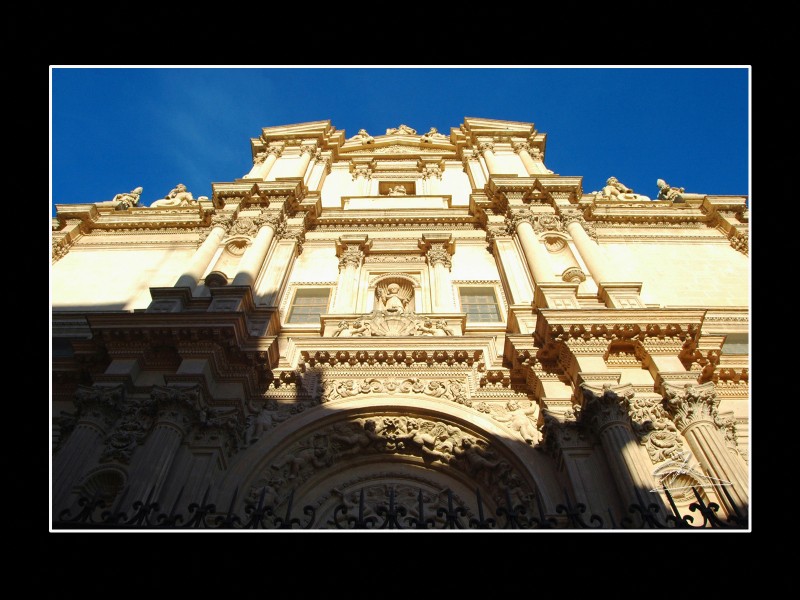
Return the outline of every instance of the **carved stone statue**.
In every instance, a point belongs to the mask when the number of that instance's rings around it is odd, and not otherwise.
[[[332,337],[351,337],[352,333],[350,329],[351,324],[347,321],[340,321],[338,325],[338,329],[333,333]]]
[[[390,128],[386,130],[386,135],[398,134],[407,135],[416,135],[417,133],[416,129],[411,128],[404,124],[402,124],[395,128]]]
[[[369,135],[366,130],[362,128],[359,130],[358,134],[346,140],[347,142],[354,141],[359,141],[363,144],[367,144],[374,143],[374,139],[373,136]]]
[[[506,415],[492,415],[498,421],[508,423],[509,428],[519,433],[523,440],[532,445],[538,443],[542,438],[542,434],[537,428],[532,421],[538,417],[539,410],[537,404],[533,403],[532,407],[527,409],[521,407],[517,401],[512,400],[507,403],[506,407],[508,412]]]
[[[435,329],[434,336],[451,336],[453,335],[452,331],[448,327],[446,321],[442,320],[437,320],[435,324]]]
[[[685,202],[681,194],[686,191],[683,187],[675,188],[670,186],[662,179],[658,179],[657,184],[659,191],[657,198],[657,200],[668,200],[674,203],[678,203]]]
[[[436,140],[446,141],[448,138],[444,135],[438,132],[438,131],[435,127],[431,127],[431,128],[428,132],[421,136],[420,141],[422,143],[431,143]]]
[[[406,307],[413,294],[413,290],[410,285],[402,287],[397,283],[390,283],[384,287],[379,285],[376,289],[376,293],[382,309],[389,315],[397,315],[405,312]]]
[[[191,206],[197,204],[197,200],[194,199],[192,193],[187,191],[186,185],[180,183],[174,188],[173,188],[165,198],[156,201],[151,204],[151,208],[166,207],[174,207]]]
[[[607,180],[607,184],[602,190],[601,194],[605,199],[618,200],[650,201],[649,197],[644,196],[634,193],[632,189],[621,183],[617,178],[612,176]]]
[[[139,206],[140,197],[143,191],[143,187],[136,187],[135,189],[127,193],[117,193],[111,201],[101,202],[95,203],[99,206],[108,206],[112,207],[116,210],[125,210],[132,207]]]
[[[388,193],[389,196],[403,196],[408,194],[406,190],[403,185],[398,185],[391,188]]]

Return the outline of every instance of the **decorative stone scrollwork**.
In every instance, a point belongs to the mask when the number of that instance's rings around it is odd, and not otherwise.
[[[357,268],[360,266],[364,257],[364,252],[356,246],[347,246],[342,252],[339,258],[339,268],[342,269],[347,267],[347,265],[351,265]]]
[[[267,154],[266,152],[260,152],[258,153],[257,153],[253,160],[253,164],[256,165],[263,164],[266,158]]]
[[[487,225],[486,232],[487,242],[491,245],[497,237],[503,237],[509,235],[508,225],[506,224],[501,225]]]
[[[283,151],[283,146],[277,145],[279,146],[270,146],[270,147],[266,149],[266,154],[269,155],[276,155],[274,156],[279,157],[282,155]]]
[[[549,214],[542,214],[537,217],[534,224],[534,231],[537,233],[548,231],[563,231],[564,228],[562,224],[561,220],[558,216]]]
[[[448,327],[446,322],[442,320],[433,320],[428,317],[418,316],[411,312],[390,314],[383,311],[377,311],[371,314],[352,321],[341,321],[338,328],[332,337],[392,337],[415,336],[453,336],[452,332]]]
[[[709,421],[719,427],[723,424],[719,418],[718,411],[719,400],[717,396],[714,383],[708,382],[700,385],[688,383],[681,387],[667,383],[663,385],[666,409],[671,415],[676,425],[681,432],[694,423],[701,421]]]
[[[122,408],[122,416],[115,425],[114,429],[106,439],[104,448],[99,460],[103,462],[113,461],[124,464],[128,464],[136,447],[142,444],[154,424],[155,404],[151,397],[137,400],[130,400],[123,403]]]
[[[438,264],[442,264],[449,270],[452,268],[452,263],[449,252],[447,250],[444,244],[433,243],[426,253],[427,262],[431,266]]]
[[[304,154],[308,154],[312,156],[315,154],[316,150],[316,145],[311,144],[313,145],[302,145],[300,148],[300,156],[303,156]]]
[[[65,243],[63,237],[61,240],[54,238],[52,240],[52,262],[55,263],[66,255],[70,247]]]
[[[214,214],[211,219],[211,227],[220,227],[224,229],[226,233],[229,231],[234,221],[234,218],[232,214]]]
[[[597,236],[594,223],[587,222],[583,216],[582,211],[574,209],[562,209],[560,212],[560,216],[565,229],[571,224],[576,222],[580,224],[591,239],[597,242]]]
[[[740,252],[746,256],[749,254],[749,236],[745,233],[740,232],[736,232],[730,239],[730,245],[736,250]]]
[[[482,154],[488,150],[489,151],[493,151],[494,149],[494,143],[492,142],[483,142],[479,144],[478,148],[480,153]]]
[[[414,377],[414,379],[394,380],[365,379],[360,382],[353,380],[325,382],[320,399],[321,404],[362,394],[419,394],[431,397],[442,398],[467,406],[472,406],[471,401],[467,398],[465,385],[455,380],[440,381],[436,380],[424,381]]]
[[[581,443],[586,443],[586,439],[581,430],[577,427],[575,414],[571,409],[563,413],[556,413],[545,409],[542,411],[543,423],[541,430],[543,437],[540,447],[552,455],[556,455],[567,446],[572,446]]]
[[[646,448],[653,464],[658,464],[668,460],[677,460],[683,453],[683,442],[675,425],[664,407],[661,398],[632,398],[629,404],[629,411],[633,430],[639,440]]]
[[[508,463],[491,448],[486,440],[466,432],[458,426],[441,421],[404,416],[376,416],[337,423],[314,433],[293,445],[274,459],[253,486],[249,495],[258,494],[265,485],[278,497],[285,497],[290,489],[295,489],[319,472],[353,456],[384,455],[397,455],[421,460],[428,465],[449,467],[461,472],[488,488],[497,501],[502,501],[506,488],[515,497],[526,497],[530,492]]]

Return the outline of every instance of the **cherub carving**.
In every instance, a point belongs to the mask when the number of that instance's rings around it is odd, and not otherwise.
[[[383,310],[387,315],[394,316],[406,312],[406,308],[413,296],[413,289],[410,284],[401,285],[395,282],[385,285],[381,285],[376,288],[376,294],[378,302],[377,310]]]

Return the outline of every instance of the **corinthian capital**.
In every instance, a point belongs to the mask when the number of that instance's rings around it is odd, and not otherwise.
[[[701,421],[707,421],[715,425],[719,425],[720,421],[717,410],[719,404],[714,383],[709,382],[702,384],[694,384],[688,383],[681,387],[664,382],[663,389],[666,409],[681,432],[691,425]]]
[[[509,233],[513,234],[519,225],[526,222],[532,225],[535,225],[536,221],[534,214],[530,212],[530,210],[525,209],[523,210],[509,210],[506,217],[506,222],[508,226]]]
[[[484,153],[486,150],[493,151],[494,147],[494,143],[492,142],[481,142],[478,147],[480,153]]]
[[[281,145],[277,145],[279,146],[271,146],[266,150],[266,154],[269,155],[274,155],[277,157],[276,158],[281,156],[283,151],[283,146]]]
[[[216,214],[212,216],[211,221],[212,228],[215,227],[219,227],[223,228],[226,232],[230,229],[234,221],[234,218],[232,214]]]
[[[581,421],[600,431],[608,426],[616,423],[629,424],[630,420],[630,402],[634,395],[633,387],[629,384],[614,386],[610,384],[603,384],[602,389],[585,384],[581,384],[583,400],[580,416]]]
[[[530,152],[530,146],[528,142],[519,142],[513,144],[513,148],[514,152],[518,154],[522,151]]]
[[[316,145],[312,144],[310,145],[302,145],[300,148],[300,155],[302,156],[307,153],[313,156],[315,155],[316,149]]]
[[[357,247],[351,246],[347,246],[341,253],[339,260],[339,268],[346,268],[347,265],[351,265],[357,268],[360,266],[364,256],[364,252]]]
[[[449,270],[452,266],[450,255],[445,246],[445,244],[431,244],[430,248],[426,253],[426,257],[429,265],[433,266],[437,264],[442,264]]]

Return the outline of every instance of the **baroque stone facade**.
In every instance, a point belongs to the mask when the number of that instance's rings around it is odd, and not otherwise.
[[[448,136],[431,127],[417,130],[405,125],[349,137],[326,121],[265,128],[251,142],[253,168],[241,178],[214,184],[212,198],[195,197],[181,184],[146,207],[142,187],[93,204],[59,205],[52,226],[52,490],[53,519],[87,495],[125,504],[156,498],[162,507],[206,499],[242,512],[248,502],[314,507],[314,528],[330,527],[342,505],[355,511],[364,497],[418,500],[419,515],[446,497],[453,511],[480,519],[513,502],[564,525],[556,506],[567,500],[619,521],[637,498],[666,507],[665,486],[679,505],[693,499],[679,490],[694,486],[725,515],[749,510],[749,387],[749,240],[746,197],[687,193],[662,181],[642,195],[610,176],[601,191],[586,193],[580,176],[559,174],[545,165],[546,135],[527,123],[468,118]]]

